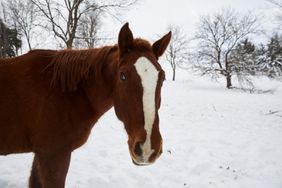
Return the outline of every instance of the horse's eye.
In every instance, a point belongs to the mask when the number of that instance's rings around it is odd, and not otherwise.
[[[126,77],[124,73],[120,73],[120,78],[123,82],[124,81],[126,80]]]

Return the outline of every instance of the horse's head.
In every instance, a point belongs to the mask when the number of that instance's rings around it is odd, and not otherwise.
[[[117,75],[117,82],[115,88],[114,105],[117,116],[124,124],[124,126],[128,135],[128,143],[130,152],[133,162],[137,165],[145,165],[153,163],[158,158],[162,152],[162,138],[159,129],[159,119],[158,112],[161,102],[161,89],[165,76],[164,72],[158,62],[158,58],[163,54],[171,38],[171,31],[151,46],[147,41],[140,39],[134,39],[132,33],[127,24],[125,24],[120,30],[118,42],[119,52],[119,69]]]

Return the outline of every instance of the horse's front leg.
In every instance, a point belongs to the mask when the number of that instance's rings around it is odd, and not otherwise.
[[[42,185],[40,181],[39,173],[39,169],[38,169],[39,167],[38,162],[37,155],[35,155],[33,161],[31,172],[31,174],[29,180],[29,188],[42,188]]]
[[[52,154],[48,153],[49,154],[43,153],[39,153],[35,154],[35,160],[37,160],[33,162],[37,163],[37,175],[39,176],[39,180],[42,188],[64,188],[65,186],[65,181],[69,166],[71,156],[71,152],[57,152]],[[30,187],[33,188],[31,185],[30,183]],[[32,175],[31,173],[31,179],[32,177],[33,173]]]

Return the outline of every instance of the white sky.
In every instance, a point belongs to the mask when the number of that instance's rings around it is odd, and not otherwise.
[[[155,39],[159,36],[165,34],[167,31],[166,27],[170,24],[178,25],[187,33],[188,37],[192,36],[200,16],[213,13],[214,12],[219,11],[223,8],[231,8],[239,12],[245,13],[249,11],[253,12],[260,17],[263,26],[269,33],[275,26],[274,15],[277,10],[270,3],[265,0],[144,0],[140,0],[140,4],[133,8],[123,16],[121,20],[124,22],[128,21],[135,36],[151,39]],[[117,22],[119,21],[107,20],[107,30],[114,37],[118,32],[123,23]]]

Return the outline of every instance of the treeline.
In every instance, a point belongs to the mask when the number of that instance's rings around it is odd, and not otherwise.
[[[263,32],[257,17],[250,13],[245,14],[239,13],[231,9],[221,9],[223,10],[209,15],[201,16],[194,34],[188,38],[182,27],[172,26],[167,28],[173,32],[172,39],[166,52],[165,56],[166,61],[170,63],[173,73],[172,79],[176,80],[176,67],[192,69],[198,71],[203,75],[207,75],[214,78],[223,77],[226,79],[226,88],[233,88],[233,79],[237,78],[240,83],[252,84],[248,76],[255,75],[264,75],[273,78],[282,78],[282,42],[281,27],[277,29],[271,37],[265,43],[257,44],[256,38],[260,36]],[[10,57],[18,55],[23,44],[32,49],[37,46],[36,40],[38,36],[54,36],[55,41],[60,44],[59,48],[91,48],[96,46],[104,40],[101,30],[103,23],[102,17],[106,14],[112,16],[116,14],[120,15],[138,2],[138,0],[125,0],[117,1],[107,0],[103,1],[89,0],[11,0],[7,1],[2,1],[0,11],[0,57]],[[271,3],[279,9],[277,19],[278,25],[282,26],[282,0],[265,0]]]
[[[176,67],[191,69],[198,72],[202,75],[206,75],[216,79],[222,76],[226,81],[226,87],[229,89],[233,88],[233,81],[236,77],[241,85],[246,85],[253,86],[250,76],[259,75],[264,75],[273,78],[282,79],[282,35],[280,29],[273,30],[273,35],[268,38],[265,43],[258,43],[258,38],[265,34],[257,17],[253,13],[240,14],[234,10],[230,9],[222,9],[221,11],[208,15],[202,16],[199,21],[194,35],[188,38],[181,28],[176,26],[170,26],[173,36],[166,53],[166,61],[170,63],[173,73],[172,80],[176,80]],[[282,9],[282,0],[281,2],[281,11]],[[282,18],[280,22],[282,26]]]
[[[24,44],[29,50],[38,47],[42,47],[44,44],[45,36],[54,36],[53,43],[58,45],[59,48],[90,48],[95,46],[108,38],[101,37],[103,34],[101,27],[103,23],[103,17],[107,16],[117,20],[116,15],[121,15],[138,2],[138,0],[121,0],[117,1],[109,0],[100,1],[94,0],[16,0],[2,1],[0,0],[0,18],[3,30],[0,31],[1,36],[3,40],[0,42],[2,52],[0,57],[13,56],[17,55],[20,47]]]
[[[261,44],[256,45],[248,39],[241,41],[232,52],[230,58],[231,64],[231,68],[239,77],[240,74],[249,75],[264,75],[269,77],[274,78],[282,76],[282,35],[274,34],[268,41],[266,44],[259,43]]]

